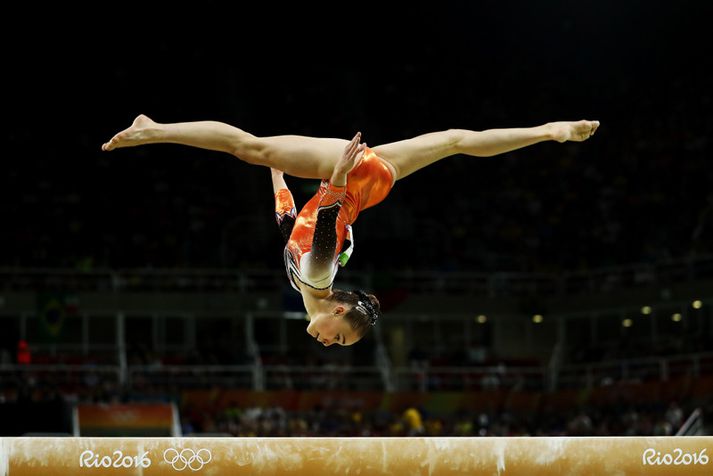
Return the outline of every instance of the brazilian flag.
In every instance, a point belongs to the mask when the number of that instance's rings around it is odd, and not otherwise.
[[[76,297],[64,294],[40,294],[37,298],[37,303],[39,322],[39,336],[49,341],[56,341],[61,337],[63,325],[67,317],[76,315],[78,311],[77,301]]]

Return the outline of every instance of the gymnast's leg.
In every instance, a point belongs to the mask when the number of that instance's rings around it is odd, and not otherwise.
[[[348,141],[340,139],[318,138],[290,135],[267,137],[257,137],[236,127],[221,122],[209,121],[174,123],[158,123],[143,115],[139,115],[130,127],[118,133],[108,142],[102,145],[102,150],[109,151],[119,148],[161,143],[171,143],[228,153],[250,164],[261,165],[284,171],[288,175],[305,178],[320,179],[329,179],[336,163],[339,159]]]
[[[396,171],[396,181],[443,158],[457,154],[462,154],[481,157],[489,157],[529,146],[540,142],[552,140],[560,142],[572,141],[581,142],[592,136],[599,126],[599,121],[582,120],[574,122],[554,122],[535,127],[526,128],[493,129],[482,131],[475,131],[456,129],[426,134],[410,139],[384,145],[373,148],[374,152],[392,165]]]

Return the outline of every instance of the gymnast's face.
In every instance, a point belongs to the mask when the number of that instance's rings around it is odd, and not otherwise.
[[[345,346],[351,345],[357,342],[360,338],[348,321],[344,319],[345,307],[341,305],[336,305],[332,311],[319,313],[311,317],[309,325],[307,327],[307,332],[325,346],[330,346],[334,344]]]

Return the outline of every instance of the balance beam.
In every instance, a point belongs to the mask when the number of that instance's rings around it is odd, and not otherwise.
[[[368,438],[116,438],[23,437],[19,438],[0,438],[0,476],[118,475],[138,475],[151,476],[184,474],[227,475],[350,475],[428,475],[432,476],[461,475],[704,475],[713,475],[713,437],[504,437],[468,438],[464,437]]]

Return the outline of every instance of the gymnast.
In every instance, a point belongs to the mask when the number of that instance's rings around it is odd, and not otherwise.
[[[546,141],[584,141],[596,132],[600,122],[587,120],[553,122],[530,128],[511,128],[480,131],[453,129],[425,134],[409,139],[370,148],[361,141],[361,133],[357,133],[351,141],[333,138],[319,138],[291,135],[259,137],[222,122],[208,121],[176,123],[158,123],[140,114],[128,128],[118,133],[101,147],[104,151],[147,144],[172,143],[229,153],[246,162],[271,168],[277,222],[286,244],[284,251],[285,265],[291,285],[301,294],[309,321],[307,332],[325,346],[334,344],[351,345],[360,340],[379,317],[379,302],[375,296],[362,291],[345,291],[332,288],[339,265],[344,267],[353,249],[352,225],[361,211],[384,201],[396,181],[444,158],[458,154],[481,157],[490,157]],[[291,194],[284,180],[283,173],[297,177],[322,180],[318,191],[297,214]]]

